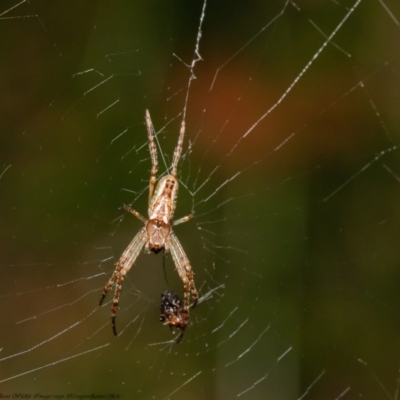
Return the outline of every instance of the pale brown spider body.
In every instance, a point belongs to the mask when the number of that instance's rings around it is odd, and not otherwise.
[[[112,275],[105,286],[99,303],[101,306],[110,289],[115,285],[115,290],[111,310],[111,315],[113,332],[117,336],[115,322],[123,280],[126,274],[130,269],[143,248],[146,253],[158,253],[162,250],[170,252],[178,273],[184,284],[184,304],[182,314],[189,318],[190,295],[193,299],[193,307],[198,302],[198,296],[193,277],[191,266],[182,246],[172,230],[172,226],[188,221],[192,218],[192,214],[172,222],[176,204],[178,191],[177,166],[181,155],[185,128],[184,119],[182,122],[178,142],[174,152],[171,173],[161,178],[156,186],[158,166],[156,146],[154,140],[154,130],[148,110],[146,110],[146,124],[148,135],[150,156],[152,161],[152,166],[150,174],[148,220],[135,210],[128,206],[124,206],[125,210],[131,213],[142,221],[145,225],[136,235],[121,256]]]

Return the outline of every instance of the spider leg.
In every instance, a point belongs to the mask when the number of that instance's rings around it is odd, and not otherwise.
[[[184,223],[190,220],[194,217],[194,214],[190,214],[186,216],[178,219],[172,222],[172,225],[175,226],[179,224]]]
[[[146,108],[145,118],[146,122],[146,126],[148,134],[149,150],[151,158],[152,166],[150,174],[149,193],[149,205],[153,195],[157,179],[156,176],[158,170],[157,149],[154,138],[155,138],[154,127],[152,123],[149,111]]]
[[[176,344],[180,343],[180,342],[183,337],[184,333],[184,329],[182,329],[181,333],[179,335],[175,340],[175,342]]]
[[[106,296],[110,290],[114,285],[116,281],[121,268],[119,268],[119,264],[117,264],[117,266],[112,275],[105,286],[103,290],[103,292],[99,302],[99,306],[101,306],[103,303]]]
[[[174,262],[179,275],[184,285],[184,309],[189,315],[190,301],[190,295],[193,299],[193,307],[195,307],[198,301],[198,293],[195,284],[193,276],[194,276],[189,260],[185,253],[183,248],[176,235],[172,231],[170,237],[170,244],[169,248]]]
[[[138,212],[137,211],[133,209],[129,206],[124,205],[124,209],[128,212],[129,212],[144,223],[146,224],[147,223],[147,219]]]
[[[148,239],[146,229],[142,228],[136,235],[121,256],[111,277],[104,288],[100,301],[101,306],[110,289],[115,285],[115,290],[111,310],[112,330],[113,328],[114,335],[117,335],[115,321],[118,308],[120,295],[122,284],[126,274],[127,274],[138,256],[145,243]]]
[[[177,177],[177,168],[179,160],[181,156],[183,145],[185,130],[185,120],[182,120],[181,125],[180,132],[177,145],[174,151],[173,158],[173,160],[171,168],[171,174],[175,177]]]

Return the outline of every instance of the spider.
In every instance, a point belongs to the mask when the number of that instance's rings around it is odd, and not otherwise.
[[[160,317],[160,321],[166,325],[170,325],[171,331],[173,326],[174,326],[182,330],[180,334],[175,341],[175,343],[179,343],[183,337],[184,333],[189,317],[187,311],[182,307],[180,299],[176,293],[170,291],[166,291],[161,294],[161,301],[160,308],[161,312]]]
[[[135,210],[128,206],[124,206],[125,210],[131,213],[146,225],[139,231],[122,254],[113,273],[104,288],[99,304],[101,306],[108,292],[115,284],[115,290],[111,310],[111,318],[113,333],[117,336],[115,323],[123,280],[135,261],[143,247],[146,253],[170,252],[178,273],[183,282],[184,288],[184,311],[187,315],[186,322],[189,317],[190,295],[193,299],[193,307],[198,303],[198,293],[194,281],[192,268],[183,248],[177,237],[172,230],[172,226],[186,222],[193,218],[194,214],[172,221],[176,205],[178,190],[177,167],[181,155],[185,131],[185,121],[182,120],[178,141],[174,151],[170,174],[165,175],[157,182],[156,176],[158,169],[157,150],[154,138],[155,134],[149,111],[146,109],[145,119],[148,136],[149,149],[152,165],[150,174],[148,208],[148,220]]]

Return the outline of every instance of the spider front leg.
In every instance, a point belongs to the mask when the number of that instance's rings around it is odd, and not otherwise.
[[[156,175],[158,170],[157,149],[154,138],[155,136],[154,129],[149,112],[146,108],[145,121],[146,119],[146,126],[148,134],[148,140],[150,156],[151,156],[152,166],[150,174],[149,189],[149,201],[148,199],[149,205],[153,195],[156,184],[156,179],[157,181]]]

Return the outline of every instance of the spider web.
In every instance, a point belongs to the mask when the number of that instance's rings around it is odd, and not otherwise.
[[[0,179],[2,206],[0,386],[0,398],[271,399],[399,399],[399,200],[400,169],[398,145],[400,90],[400,7],[395,0],[318,1],[240,2],[181,1],[133,3],[127,1],[111,2],[7,0],[0,5],[2,100],[2,137]],[[110,320],[111,293],[102,307],[97,307],[102,290],[123,250],[143,224],[121,209],[127,203],[146,216],[150,162],[143,112],[149,108],[157,135],[160,176],[168,172],[182,117],[186,118],[186,135],[179,171],[180,189],[175,219],[194,212],[195,219],[174,228],[191,262],[200,296],[199,305],[191,311],[190,323],[180,344],[173,341],[178,334],[159,322],[160,294],[170,289],[183,298],[183,287],[169,255],[140,255],[124,281],[117,320],[118,337],[113,337]]]

